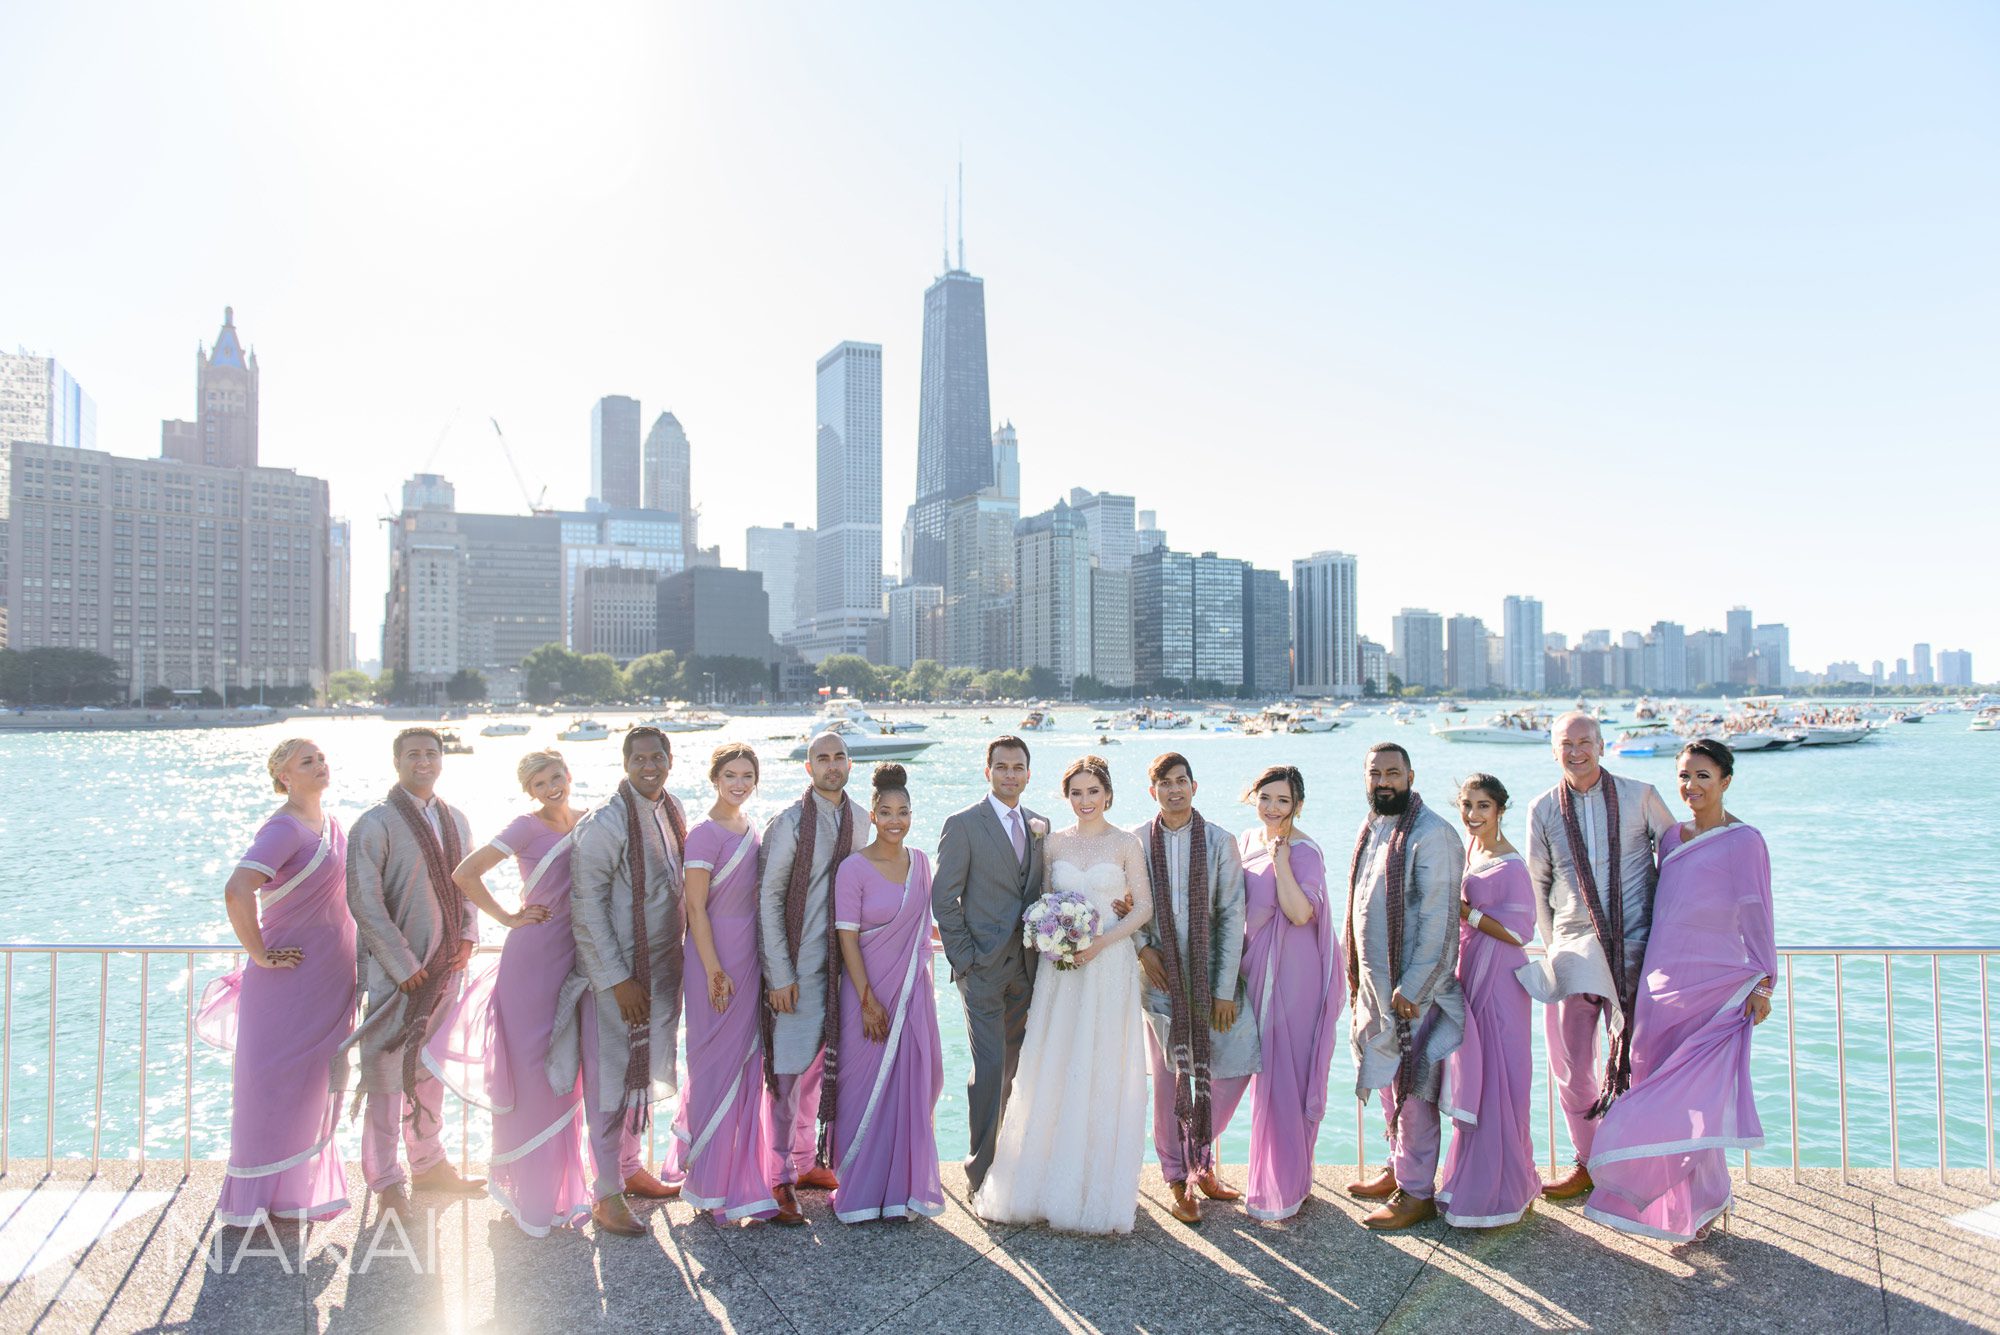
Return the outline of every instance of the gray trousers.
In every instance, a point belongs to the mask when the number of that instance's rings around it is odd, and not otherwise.
[[[994,1158],[1003,1111],[1011,1091],[1026,1026],[1033,981],[1029,968],[1018,957],[973,971],[958,980],[972,1055],[972,1074],[967,1087],[967,1109],[970,1149],[964,1164],[970,1192],[979,1190]]]

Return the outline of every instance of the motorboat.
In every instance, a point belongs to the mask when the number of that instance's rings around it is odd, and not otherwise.
[[[1053,714],[1042,709],[1034,709],[1029,712],[1018,726],[1021,732],[1032,732],[1053,730],[1056,726]]]
[[[1868,739],[1876,731],[1865,724],[1835,724],[1831,725],[1808,725],[1799,730],[1803,734],[1801,740],[1803,746],[1810,747],[1853,744]]]
[[[515,722],[495,722],[487,725],[481,729],[480,735],[484,737],[506,737],[527,735],[530,730],[527,724]]]
[[[1677,755],[1686,742],[1669,724],[1654,721],[1627,726],[1608,748],[1612,753],[1621,757],[1644,757]]]
[[[608,739],[611,731],[606,724],[594,719],[577,718],[572,720],[568,726],[558,733],[557,740],[567,742],[599,741]]]
[[[1468,712],[1463,704],[1450,700],[1444,700],[1437,705],[1436,712],[1443,714],[1462,714]]]
[[[842,719],[811,728],[790,753],[790,760],[807,760],[811,739],[827,732],[840,736],[852,761],[898,761],[914,759],[937,742],[930,740],[877,731],[872,732],[849,720]]]
[[[456,731],[440,728],[441,752],[447,755],[461,755],[472,754],[474,749],[472,745],[464,741]]]
[[[1983,732],[2000,731],[2000,710],[1986,710],[1977,715],[1968,726],[1968,731]]]
[[[1431,726],[1431,734],[1441,740],[1458,742],[1462,741],[1546,745],[1551,741],[1548,718],[1523,710],[1494,715],[1483,723],[1457,722]]]
[[[1176,730],[1190,727],[1194,721],[1192,716],[1178,713],[1170,709],[1155,710],[1149,706],[1125,711],[1114,718],[1109,725],[1111,730],[1128,731]]]
[[[828,703],[814,719],[814,731],[824,731],[841,722],[850,723],[863,732],[878,735],[895,735],[927,731],[927,725],[917,720],[882,720],[875,717],[857,702],[850,700],[835,700]]]
[[[666,714],[637,723],[633,727],[652,727],[664,733],[675,734],[718,730],[729,721],[725,716],[702,710],[675,709]]]

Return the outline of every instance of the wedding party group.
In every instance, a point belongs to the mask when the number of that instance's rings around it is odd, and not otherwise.
[[[1306,779],[1293,765],[1266,768],[1243,793],[1257,826],[1237,837],[1204,816],[1191,762],[1170,751],[1146,766],[1147,819],[1121,827],[1111,766],[1094,754],[1067,763],[1053,791],[1069,811],[1060,823],[1030,808],[1031,747],[1005,735],[985,748],[986,796],[945,819],[934,856],[907,843],[921,789],[901,765],[878,764],[860,794],[838,732],[808,741],[804,793],[759,830],[745,813],[764,776],[752,746],[726,742],[707,759],[712,805],[694,822],[668,789],[671,741],[643,725],[623,735],[623,782],[602,806],[579,812],[561,754],[532,750],[517,768],[530,807],[483,844],[438,793],[444,743],[432,728],[405,728],[392,742],[396,783],[345,832],[321,806],[332,775],[311,740],[281,742],[267,764],[282,806],[265,821],[224,888],[228,917],[249,961],[202,997],[199,1032],[234,1055],[231,1148],[217,1219],[235,1227],[336,1216],[350,1201],[335,1132],[344,1112],[361,1115],[361,1173],[385,1214],[409,1210],[412,1191],[491,1195],[528,1235],[590,1223],[603,1235],[643,1234],[633,1203],[676,1196],[727,1223],[805,1224],[800,1191],[822,1191],[842,1224],[936,1216],[945,1209],[934,1116],[945,1080],[932,971],[940,947],[961,999],[968,1047],[966,1199],[982,1219],[1104,1234],[1132,1231],[1148,1137],[1181,1224],[1232,1201],[1257,1220],[1287,1220],[1307,1203],[1343,1014],[1361,1101],[1380,1100],[1390,1152],[1386,1168],[1349,1185],[1370,1229],[1505,1226],[1537,1200],[1588,1197],[1586,1215],[1611,1227],[1675,1242],[1700,1238],[1732,1202],[1725,1152],[1763,1144],[1750,1078],[1750,1031],[1770,1013],[1775,963],[1768,855],[1760,833],[1726,811],[1732,754],[1717,742],[1693,741],[1677,757],[1678,821],[1654,786],[1604,771],[1600,725],[1578,712],[1552,729],[1560,780],[1532,803],[1517,845],[1506,834],[1511,797],[1493,775],[1473,774],[1438,808],[1425,803],[1404,747],[1375,744],[1359,777],[1366,810],[1344,872],[1305,831]],[[1530,1138],[1532,1009],[1537,1001],[1575,1166],[1543,1182]],[[444,1089],[491,1113],[490,1181],[462,1177],[440,1143]],[[1240,1187],[1225,1182],[1216,1144],[1247,1104],[1249,1161]],[[509,858],[521,873],[520,904],[503,905],[484,879]],[[474,956],[482,914],[509,929],[497,960]],[[654,1113],[672,1122],[658,1163],[642,1153]]]

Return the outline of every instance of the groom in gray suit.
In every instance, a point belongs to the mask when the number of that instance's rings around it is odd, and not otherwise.
[[[969,1194],[977,1192],[993,1160],[1003,1110],[1010,1093],[1026,1025],[1037,958],[1022,940],[1022,915],[1043,890],[1043,840],[1048,823],[1019,802],[1030,778],[1030,751],[1023,739],[1005,735],[989,743],[985,773],[991,790],[987,797],[945,819],[932,884],[933,907],[942,944],[963,1003],[974,1065],[968,1087],[969,1154],[965,1162]]]

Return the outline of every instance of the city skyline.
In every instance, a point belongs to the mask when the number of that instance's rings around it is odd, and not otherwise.
[[[149,457],[163,418],[185,411],[184,360],[231,303],[265,352],[260,458],[330,482],[333,512],[354,522],[353,603],[365,655],[387,568],[377,508],[456,416],[435,461],[470,510],[517,511],[520,497],[479,420],[504,420],[530,486],[572,509],[588,487],[587,406],[614,391],[672,406],[694,444],[694,499],[732,566],[747,527],[813,522],[810,413],[798,366],[847,336],[883,344],[884,538],[894,544],[914,474],[921,336],[915,297],[935,276],[937,203],[962,133],[974,176],[980,270],[1006,298],[987,312],[992,414],[1024,434],[1022,514],[1040,513],[1075,484],[1140,493],[1191,548],[1283,571],[1302,554],[1338,547],[1369,565],[1360,628],[1381,641],[1398,606],[1470,611],[1497,625],[1501,598],[1532,582],[1557,626],[1708,626],[1730,602],[1784,611],[1798,667],[1898,658],[1920,641],[2000,662],[2000,633],[1939,572],[1984,560],[1976,470],[1994,417],[1996,170],[1976,144],[1995,99],[1969,55],[1993,46],[1993,16],[1932,11],[1925,22],[1820,30],[1815,63],[1784,59],[1798,29],[1776,15],[1650,22],[1574,11],[1536,50],[1476,13],[1444,35],[1385,13],[1287,18],[1235,35],[1172,21],[1141,35],[1078,16],[1054,50],[1034,21],[973,20],[972,66],[927,67],[907,8],[842,20],[812,14],[781,42],[759,26],[614,8],[549,25],[412,15],[408,42],[382,51],[358,23],[309,33],[298,15],[133,13],[109,32],[77,11],[27,13],[0,69],[10,159],[65,206],[0,218],[8,253],[37,257],[10,275],[0,343],[55,357],[98,403],[100,450]],[[814,153],[826,69],[840,68],[881,140],[847,155]],[[1255,59],[1198,109],[1173,96],[1174,69],[1212,45]],[[421,375],[356,377],[386,328]],[[1585,506],[1588,535],[1621,559],[1585,558],[1574,520],[1537,522],[1562,504]],[[867,202],[800,230],[813,201],[850,194]],[[1676,541],[1672,502],[1703,517],[1698,541]],[[158,93],[205,133],[139,111]],[[667,170],[703,209],[661,207]],[[1072,58],[1103,66],[1088,90],[1062,76]],[[749,488],[731,470],[770,452]],[[216,174],[217,152],[260,171]]]

